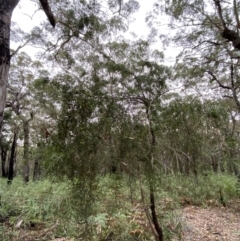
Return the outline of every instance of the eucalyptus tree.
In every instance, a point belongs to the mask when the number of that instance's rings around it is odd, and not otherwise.
[[[162,65],[162,53],[151,51],[148,42],[139,40],[133,43],[123,40],[122,33],[126,30],[130,14],[138,9],[137,1],[120,2],[110,1],[104,5],[97,1],[88,2],[82,1],[74,1],[70,3],[66,1],[56,1],[53,9],[59,17],[58,24],[52,38],[48,37],[50,33],[48,28],[35,28],[31,35],[33,44],[38,44],[40,37],[45,42],[44,49],[48,54],[45,62],[50,61],[56,66],[48,83],[38,83],[44,88],[50,88],[54,86],[58,95],[54,96],[47,92],[48,100],[59,104],[55,106],[56,112],[52,112],[51,119],[55,114],[55,127],[48,140],[45,150],[45,167],[51,175],[61,178],[66,177],[72,180],[76,185],[76,191],[80,196],[86,215],[90,201],[94,200],[89,190],[94,190],[96,177],[103,167],[99,161],[99,157],[109,156],[114,157],[114,161],[121,165],[121,160],[128,161],[124,165],[140,162],[144,163],[146,172],[150,176],[151,165],[155,166],[154,153],[154,129],[153,116],[157,117],[157,111],[154,105],[160,105],[161,97],[167,89],[165,83],[170,75],[170,69]],[[157,221],[154,203],[153,191],[151,188],[151,205],[156,239],[162,240],[162,231]],[[124,151],[125,143],[128,143],[135,148],[128,152]],[[139,142],[143,148],[138,153]],[[140,117],[138,124],[133,122]],[[143,141],[138,140],[142,134]],[[105,146],[110,149],[107,154]],[[139,131],[139,126],[143,131]],[[144,153],[141,157],[139,153]]]
[[[160,12],[166,16],[163,21],[168,21],[170,29],[169,36],[160,35],[165,38],[165,43],[173,43],[181,48],[181,50],[177,58],[175,69],[176,71],[176,78],[180,81],[184,82],[186,87],[194,87],[196,91],[206,98],[222,98],[223,96],[232,99],[240,111],[239,96],[239,14],[239,4],[236,0],[230,1],[221,1],[215,0],[207,1],[188,0],[186,1],[157,1],[155,5],[155,11],[149,20],[154,22],[154,16],[158,19]]]
[[[184,83],[186,87],[191,87],[195,94],[203,96],[203,99],[210,99],[221,100],[223,97],[230,100],[228,101],[231,111],[229,119],[240,111],[239,96],[240,92],[239,77],[240,79],[239,66],[239,14],[240,6],[237,1],[220,1],[216,0],[208,1],[194,1],[185,1],[157,1],[155,7],[155,11],[149,21],[152,21],[160,12],[167,14],[171,31],[170,36],[166,37],[167,41],[174,43],[183,49],[178,56],[175,67],[176,75],[176,79]],[[232,106],[231,102],[235,104],[235,110]],[[235,173],[239,173],[236,168]]]
[[[1,131],[5,105],[7,89],[7,83],[10,65],[11,56],[10,51],[10,34],[11,20],[12,14],[15,8],[18,4],[20,0],[1,0],[0,3],[0,140],[1,138]],[[52,26],[54,27],[55,25],[55,19],[52,12],[47,0],[39,0],[40,3]]]
[[[197,173],[212,169],[214,172],[223,171],[223,167],[226,166],[226,160],[229,160],[228,169],[231,173],[234,169],[231,161],[239,155],[235,152],[235,157],[230,160],[229,150],[231,149],[229,145],[229,139],[237,140],[235,135],[233,136],[230,134],[233,127],[229,117],[230,116],[228,103],[221,101],[206,101],[202,102],[198,97],[186,97],[184,98],[179,98],[171,102],[162,108],[159,120],[160,124],[158,131],[158,138],[160,157],[164,165],[163,165],[166,172],[180,172],[189,175],[197,175]],[[233,147],[236,151],[238,147]]]
[[[35,82],[39,87],[35,89],[47,95],[48,103],[58,103],[55,107],[55,111],[49,113],[51,118],[55,120],[55,126],[46,146],[45,151],[45,168],[51,174],[60,178],[67,177],[77,183],[77,192],[81,197],[85,197],[87,190],[94,190],[96,176],[103,171],[110,170],[120,172],[124,170],[134,176],[147,174],[153,188],[154,177],[151,181],[151,169],[155,172],[156,161],[155,154],[155,131],[157,120],[157,107],[161,105],[161,100],[167,89],[167,82],[171,75],[171,69],[162,64],[163,56],[161,52],[151,50],[149,44],[141,40],[133,42],[120,40],[109,41],[97,48],[93,48],[88,42],[78,47],[81,51],[73,53],[74,61],[70,63],[71,71],[67,69],[69,58],[59,58],[58,65],[62,67],[56,75],[51,77],[49,81],[39,80]],[[153,190],[151,190],[151,204],[156,239],[161,240],[161,229],[157,221],[154,203]],[[84,207],[90,204],[89,198],[81,198]],[[71,52],[72,42],[68,43]],[[45,88],[47,92],[43,92],[41,88]],[[89,192],[89,197],[94,200],[92,196]],[[56,90],[48,92],[51,88]],[[138,174],[135,170],[141,170]],[[135,168],[141,166],[145,168]]]
[[[97,73],[105,70],[100,70],[109,60],[108,43],[114,38],[121,35],[128,27],[128,23],[132,13],[138,9],[138,5],[137,1],[131,0],[126,2],[110,1],[106,2],[94,1],[72,1],[70,4],[69,1],[56,2],[53,9],[59,17],[57,26],[53,36],[47,27],[43,29],[34,29],[31,36],[33,44],[38,44],[40,38],[45,41],[44,50],[48,52],[47,59],[49,65],[58,66],[58,72],[55,67],[54,73],[59,72],[53,77],[54,81],[48,85],[51,86],[55,85],[59,92],[62,98],[62,83],[65,86],[68,80],[71,82],[74,88],[81,88],[85,91],[97,101],[101,100],[104,105],[100,109],[105,112],[107,108],[116,108],[117,104],[113,101],[114,97],[109,97],[106,93],[110,85],[105,83],[109,80],[102,80]],[[63,107],[62,103],[62,99],[58,99],[60,108]],[[53,37],[48,38],[49,34]],[[83,107],[82,112],[85,112]]]
[[[14,57],[11,69],[9,74],[8,89],[8,95],[6,103],[6,108],[11,112],[15,119],[19,124],[19,133],[18,137],[23,139],[23,171],[24,181],[28,182],[29,178],[30,168],[30,158],[29,154],[31,147],[34,143],[29,140],[33,139],[31,133],[30,133],[32,129],[31,124],[35,116],[41,116],[41,107],[36,101],[35,93],[31,89],[31,85],[34,80],[38,75],[42,74],[42,69],[40,65],[32,60],[26,53],[20,53]],[[12,124],[6,121],[5,124],[9,126]],[[35,135],[36,137],[39,131],[35,130]]]
[[[46,60],[50,60],[49,65],[58,63],[65,71],[69,70],[76,62],[80,66],[81,60],[76,57],[79,52],[93,51],[98,52],[102,57],[105,54],[103,45],[110,39],[115,38],[126,31],[131,20],[131,15],[138,10],[139,6],[138,2],[135,0],[121,1],[110,0],[112,1],[87,1],[83,0],[79,1],[59,1],[55,0],[51,2],[53,10],[57,17],[57,24],[54,33],[52,30],[46,23],[33,29],[31,33],[27,36],[31,39],[31,44],[39,47],[42,49],[41,54],[47,56]]]
[[[2,173],[2,177],[8,178],[9,180],[13,180],[15,161],[16,163],[16,155],[17,147],[16,149],[17,142],[17,138],[19,130],[19,123],[14,116],[12,110],[6,110],[4,114],[3,125],[2,131],[1,150],[1,157]]]
[[[9,148],[9,146],[7,142],[2,141],[1,146],[1,151],[0,149],[1,157],[1,175],[2,177],[6,177],[7,176],[6,165],[7,159],[7,155]]]
[[[129,108],[131,116],[133,120],[140,119],[139,123],[145,128],[145,134],[141,133],[141,138],[145,138],[145,143],[139,150],[141,153],[141,157],[137,161],[143,163],[145,172],[148,178],[149,184],[150,199],[151,217],[154,228],[154,235],[156,239],[160,241],[163,240],[163,233],[162,228],[158,221],[156,214],[154,187],[155,172],[155,168],[158,163],[156,159],[156,135],[155,131],[157,124],[158,110],[161,105],[162,97],[167,91],[167,81],[169,81],[171,77],[171,69],[162,64],[163,58],[163,54],[157,50],[153,51],[150,49],[150,45],[146,41],[141,40],[131,43],[127,43],[127,41],[109,43],[108,45],[111,55],[105,65],[105,67],[110,74],[111,78],[110,87],[112,95],[117,100],[124,106]],[[130,142],[139,142],[138,131],[135,129],[133,133],[134,138]],[[134,155],[134,153],[130,152],[130,156]],[[130,161],[135,160],[131,158]]]

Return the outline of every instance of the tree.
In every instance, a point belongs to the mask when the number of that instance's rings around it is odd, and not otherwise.
[[[8,179],[8,184],[11,184],[14,176],[14,166],[16,155],[17,140],[18,136],[18,130],[15,130],[12,143],[10,157],[9,162]]]
[[[232,121],[230,117],[235,115],[234,112],[240,114],[240,86],[239,55],[240,46],[239,27],[239,17],[240,5],[235,0],[231,1],[221,1],[217,0],[207,1],[188,0],[186,1],[158,1],[155,5],[155,12],[152,16],[157,17],[159,10],[165,13],[169,16],[169,25],[173,32],[167,39],[183,48],[177,58],[175,68],[175,78],[180,82],[184,83],[185,88],[189,87],[191,92],[198,96],[201,95],[202,99],[213,99],[221,101],[223,97],[228,99],[229,108],[231,109],[231,114],[228,118]],[[232,107],[231,103],[235,103],[235,111]],[[235,173],[239,173],[236,167]]]
[[[199,98],[195,97],[186,97],[184,98],[179,98],[162,107],[159,119],[160,122],[157,134],[158,140],[158,149],[161,154],[160,158],[163,163],[164,171],[179,172],[189,175],[208,170],[212,167],[214,172],[218,172],[220,167],[222,167],[227,157],[226,153],[228,149],[227,144],[228,135],[230,135],[232,126],[229,120],[229,116],[227,103],[215,101],[207,101],[201,102]]]
[[[75,182],[76,192],[83,198],[86,194],[86,190],[94,190],[96,176],[102,172],[125,173],[137,177],[146,175],[149,185],[152,220],[150,219],[156,240],[163,240],[162,230],[157,220],[154,193],[154,183],[156,174],[156,166],[159,164],[156,159],[155,136],[155,130],[158,114],[158,108],[161,104],[162,96],[167,92],[167,82],[171,76],[171,68],[162,65],[163,55],[160,51],[152,51],[146,41],[139,40],[134,42],[116,41],[106,43],[101,51],[86,51],[75,53],[82,62],[74,61],[71,66],[71,72],[64,68],[62,72],[53,77],[47,82],[39,79],[34,82],[38,86],[37,90],[41,92],[43,88],[49,103],[58,103],[55,109],[49,113],[54,122],[54,128],[45,147],[45,168],[52,176],[60,178],[66,177]],[[89,210],[90,199],[78,198],[86,209],[81,211]],[[60,59],[65,67],[65,59]],[[56,89],[50,93],[50,89]],[[89,197],[93,198],[88,191]]]
[[[176,71],[176,78],[187,86],[194,87],[196,93],[200,94],[208,98],[220,98],[224,97],[232,99],[240,111],[239,92],[239,71],[238,64],[239,60],[238,56],[239,50],[239,19],[238,15],[240,6],[234,1],[220,1],[216,0],[208,1],[186,0],[188,1],[165,1],[158,1],[155,5],[155,18],[159,14],[158,10],[166,13],[169,18],[169,26],[171,29],[170,36],[165,36],[166,41],[174,43],[181,47],[181,51],[177,58],[175,69]]]
[[[11,55],[10,52],[10,30],[12,13],[15,8],[19,2],[19,0],[0,0],[0,142],[1,140],[1,135],[3,122],[3,118],[6,99],[7,87],[7,82],[10,66]],[[48,0],[40,0],[40,3],[48,18],[53,27],[55,26],[55,19],[53,15],[50,6],[49,8]]]
[[[34,136],[32,133],[33,128],[31,123],[37,121],[37,119],[42,118],[41,113],[42,109],[42,105],[37,102],[37,94],[33,87],[34,78],[38,78],[40,76],[45,77],[47,73],[39,63],[38,61],[33,61],[26,53],[22,52],[15,56],[12,60],[12,65],[10,71],[8,82],[8,92],[6,104],[6,110],[8,110],[5,115],[4,123],[3,134],[6,133],[5,129],[11,130],[15,130],[14,126],[18,126],[18,133],[17,137],[21,140],[23,140],[23,146],[20,145],[20,147],[23,151],[23,162],[18,166],[23,166],[22,171],[24,182],[28,182],[29,178],[30,168],[30,154],[29,154],[36,144],[39,137],[40,128],[34,130]],[[21,160],[21,153],[17,157],[17,161]],[[8,115],[8,113],[11,113],[11,118],[6,118]]]

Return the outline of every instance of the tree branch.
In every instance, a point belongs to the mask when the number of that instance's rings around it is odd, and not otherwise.
[[[18,46],[16,50],[15,49],[11,55],[11,57],[12,57],[18,53],[20,49],[21,49],[27,45],[31,40],[31,38],[29,39],[23,44]]]
[[[222,37],[232,42],[232,43],[234,47],[235,48],[240,50],[240,38],[237,29],[237,32],[232,30],[227,27],[226,22],[225,22],[222,14],[222,10],[221,5],[219,0],[214,0],[215,5],[217,9],[218,15],[219,17],[223,28],[221,33],[220,33]],[[235,12],[236,17],[236,21],[239,22],[238,18]],[[234,1],[234,2],[236,5],[235,0]],[[236,11],[238,10],[234,10],[234,12]]]
[[[237,106],[239,113],[240,111],[240,103],[236,92],[237,88],[235,87],[234,78],[234,73],[233,62],[231,62],[230,70],[231,72],[231,78],[232,90],[233,98]]]
[[[215,5],[217,9],[218,14],[222,24],[223,28],[226,29],[227,27],[225,22],[223,18],[221,5],[219,0],[214,0]]]
[[[239,35],[239,31],[238,28],[240,28],[240,23],[238,14],[236,0],[233,0],[234,13],[235,15],[237,26],[237,32]]]
[[[216,81],[220,87],[226,89],[231,90],[231,87],[224,85],[219,81],[212,71],[206,71],[212,78],[212,79]]]
[[[46,15],[50,23],[54,28],[56,24],[55,18],[50,7],[48,3],[48,0],[39,0],[44,12],[45,12]]]

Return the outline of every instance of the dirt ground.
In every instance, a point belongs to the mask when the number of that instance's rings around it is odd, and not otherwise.
[[[183,241],[240,241],[240,206],[233,209],[229,208],[218,207],[212,208],[206,208],[206,209],[198,207],[193,206],[189,206],[182,209],[182,216],[184,225],[183,236]]]

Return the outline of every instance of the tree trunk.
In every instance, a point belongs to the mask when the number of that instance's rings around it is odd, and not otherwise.
[[[23,124],[24,138],[24,149],[23,160],[24,164],[23,175],[24,182],[27,183],[29,182],[29,174],[30,170],[29,157],[29,121],[31,120],[23,120]]]
[[[33,177],[33,181],[36,181],[40,179],[41,174],[40,163],[41,157],[37,157],[35,160],[34,164]]]
[[[217,173],[218,171],[218,165],[219,167],[218,162],[218,161],[215,155],[211,155],[212,162],[211,162],[214,173]]]
[[[155,237],[156,241],[164,241],[163,232],[162,228],[158,220],[156,211],[155,200],[155,195],[154,186],[153,177],[150,177],[150,207],[152,219],[152,222],[154,226],[156,232],[155,233]],[[156,142],[156,138],[152,123],[151,116],[151,106],[149,103],[145,102],[144,103],[146,110],[146,114],[148,123],[150,139],[150,150],[148,156],[149,162],[151,163],[148,163],[150,172],[151,172],[151,175],[154,175],[154,158],[153,156],[155,148]]]
[[[14,176],[14,168],[15,156],[16,152],[17,140],[17,130],[14,134],[14,136],[11,149],[10,159],[9,164],[8,179],[8,184],[11,184]]]
[[[1,166],[2,172],[2,176],[3,178],[7,177],[7,173],[5,168],[7,156],[7,150],[6,150],[3,148],[1,148],[1,160],[2,168]]]
[[[12,13],[14,9],[17,5],[19,1],[20,0],[0,0],[0,141],[1,139],[1,135],[3,123],[3,118],[6,99],[6,93],[8,74],[9,74],[10,62],[11,57],[10,54],[10,29]]]

